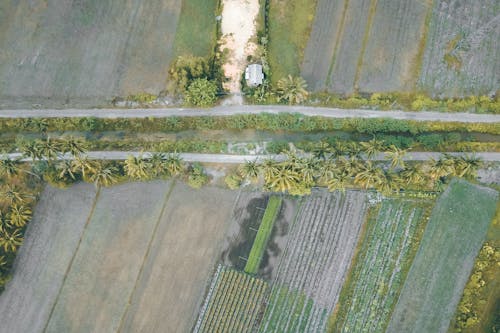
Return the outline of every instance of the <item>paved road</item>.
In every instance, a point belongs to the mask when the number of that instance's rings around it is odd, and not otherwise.
[[[215,163],[232,164],[240,164],[246,161],[257,159],[261,161],[267,159],[283,160],[287,157],[283,155],[241,155],[219,154],[184,153],[183,153],[178,155],[185,161],[190,162]],[[105,160],[124,160],[130,155],[138,156],[142,154],[145,158],[151,154],[148,152],[143,152],[111,151],[93,151],[87,153],[88,159]],[[443,153],[431,152],[410,152],[403,158],[406,160],[423,161],[431,158],[438,159]],[[493,162],[500,161],[500,153],[495,153],[484,152],[480,153],[475,153],[474,155],[486,161]],[[17,158],[22,156],[18,153],[3,155],[0,158],[7,156],[10,158]],[[386,160],[385,154],[379,154],[373,159],[378,160]],[[455,152],[457,153],[449,153],[452,155],[464,155],[464,153]],[[61,158],[71,158],[69,155]]]
[[[345,109],[299,106],[270,105],[266,106],[252,105],[244,105],[242,106],[218,106],[213,108],[203,109],[176,108],[156,109],[66,109],[60,110],[56,109],[4,110],[0,110],[0,118],[59,117],[88,117],[111,118],[141,118],[156,117],[179,116],[226,116],[240,114],[256,114],[264,112],[276,114],[281,113],[300,113],[309,116],[319,116],[335,118],[389,118],[406,120],[429,121],[483,122],[500,122],[500,115],[486,114],[458,113],[423,112],[389,111],[381,111],[354,109]]]

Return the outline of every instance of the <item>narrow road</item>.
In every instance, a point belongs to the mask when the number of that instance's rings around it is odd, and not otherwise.
[[[286,155],[241,155],[219,154],[185,153],[179,153],[180,157],[187,162],[215,163],[230,164],[240,164],[246,161],[257,160],[262,161],[266,159],[282,160],[286,159]],[[149,157],[151,152],[138,152],[116,151],[93,151],[87,153],[88,159],[101,160],[125,160],[129,155]],[[424,161],[432,158],[437,159],[444,154],[436,152],[409,152],[404,158],[404,160],[411,161]],[[500,161],[500,153],[480,152],[473,155],[485,161],[490,162]],[[11,159],[23,157],[20,153],[10,153],[12,154],[0,155],[0,158],[10,157]],[[376,160],[387,160],[384,154],[380,153],[372,159]],[[466,155],[467,153],[454,152],[448,154],[456,156]],[[61,159],[70,159],[71,155],[61,156]],[[23,159],[28,162],[31,159]]]
[[[404,120],[427,121],[448,121],[468,123],[474,122],[481,123],[493,123],[500,122],[500,115],[488,114],[458,113],[424,112],[410,112],[394,110],[392,111],[382,111],[355,109],[344,109],[317,107],[301,106],[269,105],[244,105],[242,106],[219,106],[211,108],[201,109],[182,108],[146,109],[34,109],[0,110],[0,118],[43,118],[66,117],[87,117],[110,118],[155,118],[173,116],[227,116],[243,114],[249,114],[270,113],[274,114],[285,113],[299,113],[308,116],[319,116],[333,118],[388,118]]]

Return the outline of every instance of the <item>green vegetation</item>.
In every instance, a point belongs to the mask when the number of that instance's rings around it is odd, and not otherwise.
[[[267,292],[268,286],[264,281],[243,273],[226,268],[219,267],[215,277],[194,331],[195,333],[202,332],[251,332],[254,323],[258,315]]]
[[[182,56],[191,55],[203,57],[211,57],[215,48],[217,32],[217,26],[216,17],[218,14],[218,0],[183,0],[181,12],[175,36],[174,46],[174,52],[175,56]]]
[[[425,231],[418,251],[409,273],[388,327],[388,332],[433,332],[442,331],[444,327],[448,327],[458,304],[465,283],[473,267],[475,258],[480,249],[493,216],[497,205],[498,193],[490,189],[481,187],[459,180],[454,180],[438,200],[435,206]]]
[[[255,274],[257,273],[263,256],[277,216],[281,207],[282,197],[272,196],[269,199],[267,206],[260,225],[255,239],[246,264],[244,271],[251,274]]]
[[[216,102],[217,98],[217,94],[218,90],[217,83],[213,81],[209,81],[203,78],[204,79],[195,79],[189,86],[185,94],[185,102],[190,105],[204,107],[212,106]]]
[[[361,242],[361,248],[353,264],[353,269],[343,289],[340,299],[338,308],[329,327],[330,332],[384,332],[394,306],[396,302],[415,253],[425,226],[424,212],[428,205],[427,202],[419,202],[397,199],[383,201],[377,215],[368,219],[367,229]]]
[[[498,321],[498,316],[500,288],[500,281],[497,280],[500,275],[500,241],[500,209],[497,204],[497,212],[492,224],[488,230],[487,239],[480,251],[469,279],[457,309],[455,319],[450,327],[449,332],[463,332],[467,333],[496,332],[500,327]]]
[[[276,93],[278,102],[285,102],[290,105],[295,104],[299,104],[303,102],[307,99],[308,93],[306,89],[307,85],[306,81],[300,77],[293,77],[289,75],[285,78],[280,79],[277,83],[277,89]]]
[[[272,83],[276,83],[280,79],[291,75],[296,76],[300,75],[300,65],[302,61],[305,48],[308,40],[314,17],[317,0],[291,0],[287,1],[273,0],[269,0],[268,20],[269,30],[269,63],[271,71],[271,77]]]

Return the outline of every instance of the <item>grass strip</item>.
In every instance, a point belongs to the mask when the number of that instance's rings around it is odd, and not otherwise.
[[[282,198],[275,196],[271,196],[269,200],[263,217],[250,253],[248,260],[244,269],[244,271],[251,274],[255,274],[258,270],[265,250],[273,228],[273,226],[282,203]]]

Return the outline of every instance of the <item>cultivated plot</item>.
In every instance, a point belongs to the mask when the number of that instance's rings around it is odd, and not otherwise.
[[[22,0],[18,1],[1,1],[0,6],[0,106],[22,107],[37,104],[48,106],[78,106],[85,107],[99,105],[109,101],[114,97],[144,92],[157,93],[164,90],[169,66],[177,52],[187,52],[203,56],[212,54],[216,22],[214,17],[215,1],[203,0],[203,5],[198,7],[200,0],[167,0],[163,1],[119,0],[105,0],[73,1],[66,0],[36,1]],[[199,17],[190,16],[199,13],[192,8],[212,9]],[[180,30],[180,37],[176,35],[178,26]]]
[[[303,326],[306,332],[323,331],[326,326],[327,317],[331,312],[337,302],[340,291],[349,269],[364,219],[366,207],[366,200],[364,192],[349,191],[345,194],[322,191],[317,191],[305,199],[288,237],[287,245],[278,268],[277,278],[273,283],[273,291],[262,322],[260,328],[260,332],[280,332],[287,331],[293,323],[295,317],[289,315],[296,312],[299,317],[304,316],[305,323],[296,325]],[[309,307],[308,300],[313,301]]]
[[[419,249],[412,265],[386,332],[447,332],[450,323],[474,264],[474,260],[484,240],[488,228],[497,207],[498,193],[491,189],[473,185],[461,180],[454,180],[437,201],[427,226]]]
[[[93,186],[85,184],[77,184],[68,191],[62,191],[47,186],[44,190],[34,212],[34,216],[27,229],[24,242],[17,255],[12,278],[0,296],[0,332],[42,332],[48,320],[67,271],[92,210],[96,193]]]
[[[194,330],[194,333],[203,332],[253,332],[253,328],[255,324],[255,320],[261,309],[268,288],[268,284],[262,280],[253,277],[243,273],[220,266],[217,271],[206,301]]]
[[[222,243],[230,218],[237,192],[211,187],[195,190],[182,183],[177,183],[165,207],[164,212],[153,240],[142,272],[139,277],[120,331],[125,332],[188,332],[193,326],[205,293],[205,289],[211,278],[213,268],[222,250]]]
[[[119,326],[128,303],[161,213],[170,185],[164,182],[151,182],[146,185],[139,183],[132,183],[101,189],[92,217],[85,231],[69,271],[66,277],[45,332],[115,332]]]
[[[420,87],[431,94],[439,96],[454,96],[486,94],[494,94],[500,86],[500,2],[496,0],[461,0],[457,1],[443,0],[436,0],[434,6],[427,39],[427,43],[423,59],[423,64],[419,82]]]
[[[348,287],[336,312],[335,322],[332,326],[334,332],[384,332],[396,301],[404,282],[404,278],[412,258],[412,249],[416,247],[417,237],[416,233],[424,223],[423,215],[425,203],[402,200],[384,200],[376,217],[369,219],[359,255],[357,256]]]

